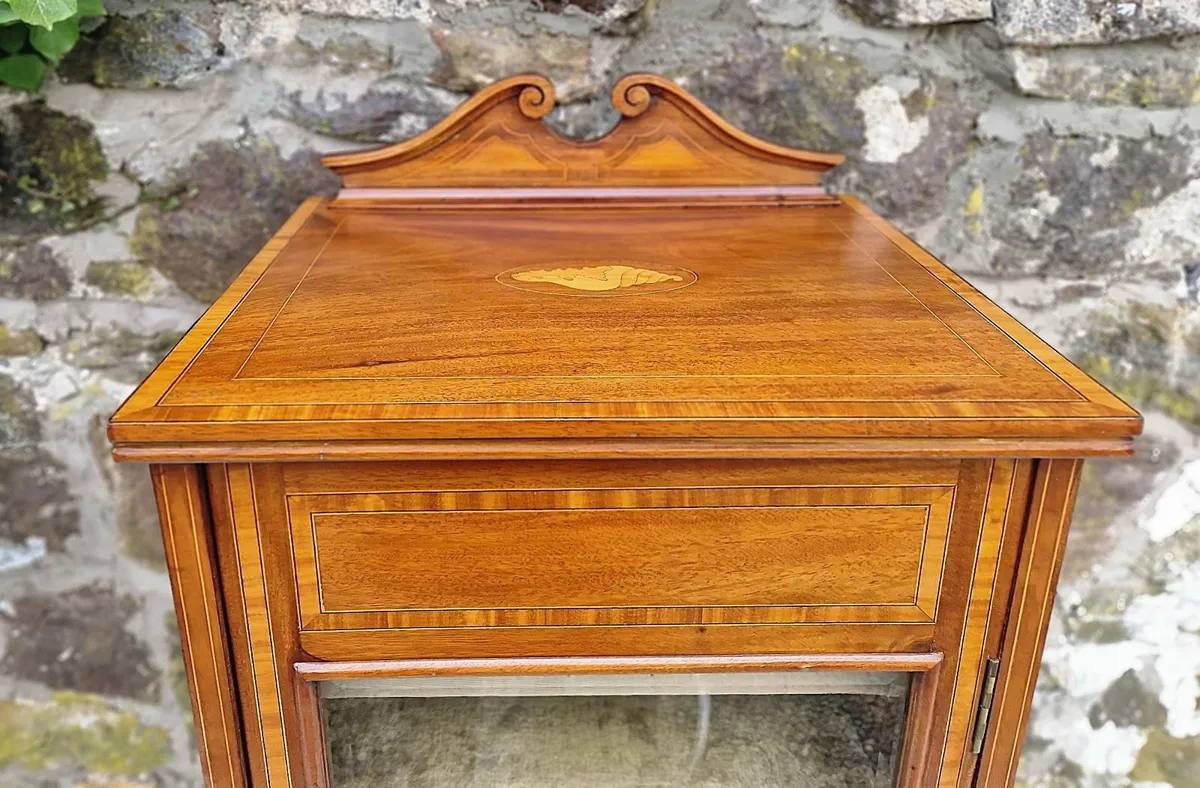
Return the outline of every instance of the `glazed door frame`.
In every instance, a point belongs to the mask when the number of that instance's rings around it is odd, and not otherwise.
[[[209,785],[261,786],[323,785],[324,766],[315,681],[339,671],[405,671],[427,669],[410,661],[314,661],[300,649],[294,564],[285,528],[257,529],[260,517],[272,522],[272,499],[282,504],[280,465],[158,465],[153,468],[201,747],[201,762]],[[972,636],[958,638],[959,656],[933,664],[930,660],[951,652],[943,645],[912,654],[805,654],[796,648],[786,655],[693,657],[695,669],[759,669],[780,659],[810,668],[858,663],[860,669],[877,669],[888,660],[916,660],[913,688],[899,785],[907,786],[979,786],[1003,788],[1012,784],[1081,461],[1057,460],[972,460],[986,470],[988,492],[980,504],[974,564],[963,587],[963,630]],[[984,661],[1002,653],[996,700],[982,757],[977,759],[969,750]],[[489,663],[467,659],[454,667],[465,670],[575,670],[578,664],[528,664],[512,659]],[[605,659],[606,670],[637,670],[639,657]],[[947,661],[967,666],[950,677]],[[945,583],[964,582],[951,572]],[[974,567],[991,567],[981,576]]]

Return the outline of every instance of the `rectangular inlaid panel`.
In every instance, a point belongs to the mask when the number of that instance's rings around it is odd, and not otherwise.
[[[427,490],[401,490],[378,478],[379,490],[289,492],[287,500],[302,624],[305,630],[573,625],[889,622],[931,623],[935,616],[956,486],[954,475],[926,473],[942,483],[888,483],[888,473],[841,481],[837,472],[856,465],[816,462],[756,484],[707,484],[699,474],[685,482],[575,477],[572,484],[530,490],[531,478],[503,480],[463,479],[465,490],[431,484]],[[859,463],[877,472],[883,466]]]

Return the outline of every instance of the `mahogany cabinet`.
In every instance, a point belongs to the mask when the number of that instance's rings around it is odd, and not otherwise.
[[[111,419],[116,458],[151,462],[206,776],[212,786],[882,786],[1011,786],[1083,458],[1128,453],[1139,416],[859,201],[823,191],[819,176],[841,157],[774,146],[733,128],[672,82],[652,75],[629,75],[612,92],[622,120],[602,140],[568,141],[542,122],[555,100],[547,79],[525,74],[483,90],[435,128],[403,144],[326,158],[345,186],[334,200],[309,199]]]

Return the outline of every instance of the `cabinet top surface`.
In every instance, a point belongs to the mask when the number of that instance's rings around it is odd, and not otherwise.
[[[949,270],[852,198],[808,204],[594,205],[516,204],[489,210],[450,203],[386,206],[309,200],[112,419],[111,435],[115,444],[317,442],[444,439],[1009,439],[1122,439],[1139,430],[1139,416]]]

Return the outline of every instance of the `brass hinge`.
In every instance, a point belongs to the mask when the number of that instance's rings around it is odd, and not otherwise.
[[[999,659],[988,659],[986,663],[983,686],[977,711],[971,746],[971,753],[976,755],[981,754],[986,733],[991,709],[994,697],[999,667]]]

